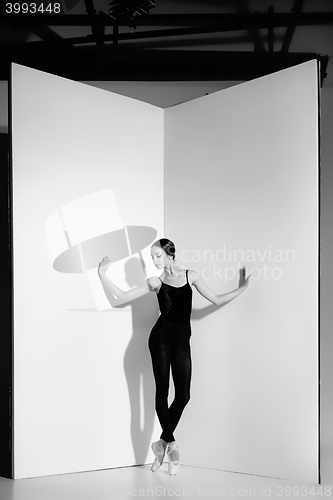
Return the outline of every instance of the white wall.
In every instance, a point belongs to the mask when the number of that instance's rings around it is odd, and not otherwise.
[[[151,294],[124,307],[98,311],[86,275],[55,272],[52,266],[44,225],[50,215],[69,203],[105,189],[112,189],[123,225],[145,225],[156,229],[160,238],[163,232],[163,110],[135,100],[20,66],[13,65],[13,122],[14,314],[14,466],[16,478],[107,468],[146,462],[155,426],[154,384],[147,345],[150,328],[159,314],[155,295]],[[116,282],[125,289],[145,279],[137,254],[111,267],[110,271]],[[148,246],[144,252],[148,276],[156,272],[152,265]],[[108,218],[112,213],[99,214],[108,233]]]
[[[318,478],[318,138],[317,78],[316,61],[311,62],[165,110],[165,233],[175,242],[184,267],[199,269],[210,288],[221,294],[238,287],[238,268],[245,264],[254,277],[249,290],[224,308],[217,309],[195,291],[194,298],[192,345],[193,373],[191,400],[176,431],[176,438],[180,442],[183,463],[232,471],[316,482]]]

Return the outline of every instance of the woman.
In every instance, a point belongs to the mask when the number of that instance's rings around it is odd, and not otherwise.
[[[172,241],[163,238],[153,243],[151,247],[151,256],[157,269],[163,270],[160,277],[151,277],[138,286],[125,292],[112,283],[105,275],[111,260],[105,256],[99,264],[98,273],[104,286],[123,302],[135,299],[151,291],[156,292],[161,313],[150,334],[148,344],[151,356],[156,388],[155,405],[156,411],[162,430],[160,438],[157,442],[152,443],[152,449],[155,455],[155,460],[150,469],[154,472],[159,469],[167,452],[169,459],[168,468],[171,475],[177,474],[179,467],[179,449],[173,433],[179,421],[183,411],[190,398],[191,364],[190,342],[191,330],[190,318],[192,306],[192,287],[194,286],[201,295],[214,304],[219,306],[227,304],[248,288],[250,275],[245,279],[245,267],[242,268],[240,287],[228,293],[218,295],[209,288],[198,273],[194,270],[186,270],[179,267],[175,261],[175,247]],[[172,403],[168,408],[168,400],[170,367],[171,367],[175,391],[175,397]]]

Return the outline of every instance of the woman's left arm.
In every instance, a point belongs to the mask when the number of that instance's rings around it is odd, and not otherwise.
[[[245,267],[242,267],[242,273],[243,279],[241,280],[242,284],[236,289],[230,292],[222,294],[217,294],[212,290],[208,287],[200,275],[194,270],[190,271],[192,279],[192,283],[196,288],[201,295],[214,304],[218,306],[222,306],[228,303],[237,297],[247,289],[249,285],[249,279],[251,275],[245,278]]]

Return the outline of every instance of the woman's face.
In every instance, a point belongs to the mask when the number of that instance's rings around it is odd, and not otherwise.
[[[161,269],[165,267],[167,265],[168,261],[168,257],[165,251],[161,248],[157,246],[153,246],[151,249],[151,256],[154,263],[157,268],[157,269]]]

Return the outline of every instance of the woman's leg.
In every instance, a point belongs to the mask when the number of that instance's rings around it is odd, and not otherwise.
[[[169,409],[169,414],[172,427],[172,431],[174,431],[179,421],[185,407],[189,401],[190,397],[191,370],[192,368],[190,346],[189,342],[191,334],[191,329],[189,324],[179,329],[177,328],[172,338],[171,367],[175,390],[175,397]],[[169,461],[169,474],[177,474],[179,463],[179,451],[177,443],[175,442],[170,444],[168,449]]]
[[[169,409],[169,414],[173,431],[174,431],[179,421],[183,411],[190,399],[190,392],[191,374],[192,368],[190,347],[189,340],[190,336],[185,328],[185,332],[179,332],[179,335],[174,337],[171,359],[171,367],[175,390],[175,397]]]
[[[171,347],[168,329],[165,325],[156,324],[151,333],[149,340],[149,348],[151,356],[156,389],[155,402],[156,413],[163,431],[160,438],[167,442],[171,442],[174,441],[173,430],[173,426],[171,422],[168,406],[169,379],[170,375],[171,351]]]

